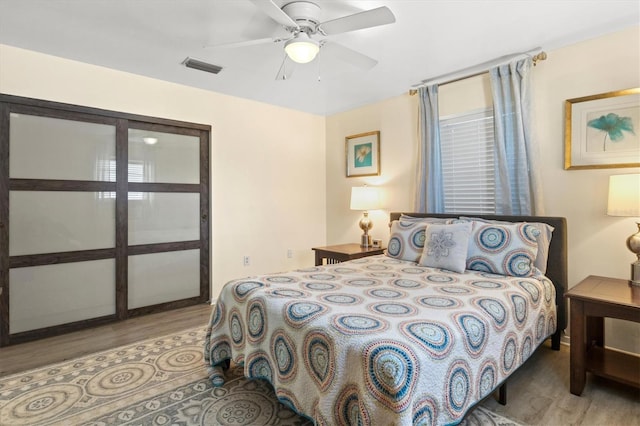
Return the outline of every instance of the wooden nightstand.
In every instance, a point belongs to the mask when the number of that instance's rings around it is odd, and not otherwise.
[[[640,287],[630,286],[626,280],[595,276],[589,276],[565,293],[570,300],[570,390],[572,394],[580,395],[584,389],[587,371],[595,375],[618,381],[636,387],[640,387],[640,357],[604,348],[604,317],[640,322]]]
[[[322,247],[316,247],[311,249],[315,251],[315,265],[318,266],[323,265],[323,259],[326,259],[326,264],[333,264],[360,258],[384,253],[385,248],[381,247],[375,247],[362,248],[357,242],[352,244],[345,244]]]

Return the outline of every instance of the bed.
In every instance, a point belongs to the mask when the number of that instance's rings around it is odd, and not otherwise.
[[[508,377],[549,337],[553,349],[559,349],[561,332],[566,326],[566,306],[563,295],[567,288],[566,220],[558,217],[476,215],[472,217],[435,214],[391,213],[389,246],[386,253],[346,262],[228,281],[213,307],[203,354],[214,386],[224,385],[224,371],[231,361],[244,366],[245,377],[270,381],[280,401],[318,425],[405,425],[458,424],[469,410],[504,384]],[[508,256],[484,258],[474,251],[472,240],[482,234],[484,249],[494,248],[496,234],[509,244]],[[469,243],[462,266],[454,250]],[[545,227],[552,237],[545,245],[540,236]],[[536,268],[544,247],[545,267]]]

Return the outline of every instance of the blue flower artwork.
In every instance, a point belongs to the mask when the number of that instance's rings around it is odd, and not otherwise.
[[[371,167],[373,163],[373,153],[372,155],[373,147],[373,143],[365,143],[361,144],[354,145],[354,165],[356,168],[363,167]]]
[[[600,116],[599,118],[588,121],[587,126],[604,132],[603,145],[603,151],[607,152],[607,136],[612,143],[623,141],[625,135],[623,131],[636,135],[635,134],[631,117],[622,117],[614,113],[610,113]]]
[[[380,131],[374,131],[345,137],[346,168],[346,175],[347,177],[380,175]]]
[[[640,98],[640,87],[628,89],[565,100],[565,169],[585,169],[615,167],[640,167]]]

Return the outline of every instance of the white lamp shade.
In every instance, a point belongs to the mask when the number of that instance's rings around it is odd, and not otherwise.
[[[627,174],[623,175],[616,175],[610,176],[609,183],[609,189],[607,215],[614,216],[621,216],[640,217],[640,174]]]
[[[352,187],[351,195],[351,199],[350,206],[351,210],[360,210],[365,211],[379,209],[380,205],[379,192],[377,188],[364,186],[362,187]]]
[[[293,39],[286,42],[285,47],[285,51],[289,57],[295,62],[304,64],[310,62],[315,58],[319,51],[319,45],[317,41],[313,40],[305,33],[301,32]]]

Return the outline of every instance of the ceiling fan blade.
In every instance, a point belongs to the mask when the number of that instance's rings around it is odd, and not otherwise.
[[[217,48],[234,48],[251,46],[256,45],[282,41],[282,39],[264,38],[260,38],[262,39],[247,40],[225,43],[205,45],[204,48],[210,49]]]
[[[322,45],[321,50],[322,55],[327,54],[342,60],[364,70],[372,69],[378,62],[378,61],[368,56],[337,43],[325,40]]]
[[[349,15],[322,23],[318,27],[319,31],[325,35],[331,35],[388,24],[395,22],[395,17],[389,8],[383,6],[378,8]]]
[[[287,28],[299,29],[298,24],[294,20],[281,10],[282,9],[271,0],[251,0],[261,11],[278,23],[282,25]]]

